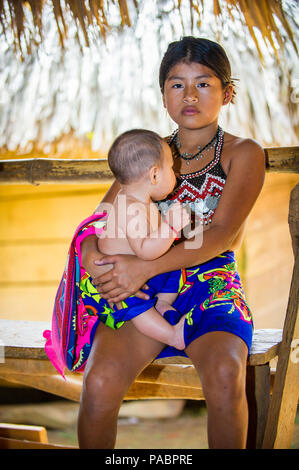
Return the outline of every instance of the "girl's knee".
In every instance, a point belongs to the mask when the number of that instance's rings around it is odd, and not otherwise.
[[[209,396],[216,398],[227,399],[231,401],[238,400],[245,393],[245,389],[246,367],[241,359],[231,354],[225,354],[220,358],[209,361],[209,365],[204,368],[204,372],[202,375],[203,386],[208,399]]]
[[[105,407],[110,406],[114,407],[115,406],[122,401],[128,387],[126,377],[124,370],[120,370],[119,366],[113,362],[101,367],[96,367],[86,370],[83,380],[82,400],[93,404],[97,406]]]

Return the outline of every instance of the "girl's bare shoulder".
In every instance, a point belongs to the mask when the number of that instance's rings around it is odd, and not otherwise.
[[[251,165],[253,160],[265,160],[265,155],[263,147],[255,140],[251,138],[244,138],[225,132],[224,136],[223,153],[224,160],[226,164],[228,172],[232,164],[236,159],[245,161],[250,159]]]

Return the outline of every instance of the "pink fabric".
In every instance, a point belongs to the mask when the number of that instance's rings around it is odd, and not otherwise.
[[[45,351],[51,362],[58,372],[65,378],[64,371],[66,367],[70,370],[83,371],[91,344],[91,333],[93,328],[98,321],[98,317],[89,315],[84,306],[80,293],[79,287],[81,278],[86,272],[82,266],[81,259],[81,251],[80,247],[81,243],[86,237],[95,233],[94,223],[97,221],[106,217],[106,213],[94,214],[83,221],[76,230],[69,249],[66,266],[56,294],[52,318],[51,330],[44,331],[43,335],[46,340],[45,347]],[[97,229],[97,234],[101,233],[102,230]]]

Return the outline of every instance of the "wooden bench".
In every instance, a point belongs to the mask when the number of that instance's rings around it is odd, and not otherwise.
[[[66,446],[51,444],[48,441],[47,430],[41,426],[21,425],[2,423],[0,423],[0,449],[71,449],[77,447],[71,446]]]
[[[289,224],[295,261],[286,315],[283,330],[271,329],[255,331],[252,350],[248,359],[247,374],[247,392],[249,411],[248,448],[289,448],[291,440],[298,401],[299,386],[299,339],[298,303],[299,293],[299,183],[291,192],[289,215]],[[42,332],[51,326],[46,322],[36,322],[0,320],[0,377],[8,381],[40,389],[79,402],[82,385],[82,373],[66,373],[66,382],[56,371],[45,355]],[[141,373],[126,395],[126,400],[165,398],[178,398],[200,400],[204,398],[200,381],[193,366],[188,358],[176,357],[156,360]],[[64,165],[64,172],[67,176],[69,164],[74,180],[88,181],[88,174],[93,182],[95,161],[84,167],[84,175],[78,175],[79,167],[67,162],[55,164],[47,163],[48,169],[46,173],[36,173],[32,162],[30,170],[30,182],[52,181],[51,171],[60,175],[60,183]],[[268,171],[282,171],[299,173],[298,148],[293,147],[288,149],[269,149],[266,153]],[[27,170],[17,161],[18,172],[16,176],[16,166],[12,173],[7,161],[0,169],[0,182],[8,180],[22,182],[26,181]],[[276,375],[271,374],[270,361],[277,357]],[[105,176],[107,175],[107,169],[104,164]]]
[[[79,401],[82,387],[82,373],[76,373],[66,372],[66,381],[58,374],[48,360],[44,350],[44,340],[42,336],[43,331],[49,328],[51,324],[44,322],[0,320],[1,338],[4,344],[5,351],[5,362],[0,365],[0,377],[9,381],[39,389],[75,401]],[[188,358],[177,357],[156,360],[143,371],[129,390],[125,398],[126,400],[156,398],[204,400],[204,397],[200,380],[194,367]],[[254,333],[253,348],[248,360],[248,396],[254,420],[251,424],[254,436],[254,429],[258,421],[260,427],[265,425],[270,396],[270,371],[269,362],[278,355],[282,337],[282,330],[276,329],[258,330]],[[262,435],[257,440],[261,441]]]

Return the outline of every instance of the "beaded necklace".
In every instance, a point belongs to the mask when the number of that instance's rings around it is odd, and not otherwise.
[[[191,160],[195,159],[198,160],[204,157],[203,152],[211,150],[212,148],[216,146],[217,142],[222,131],[222,130],[219,125],[216,133],[214,136],[206,145],[202,147],[199,144],[198,148],[199,150],[198,152],[194,154],[186,152],[182,153],[182,155],[179,151],[180,146],[181,148],[181,143],[178,136],[178,129],[175,130],[170,137],[170,142],[173,142],[175,146],[176,152],[175,158],[179,157],[186,161],[187,165],[189,165]]]

